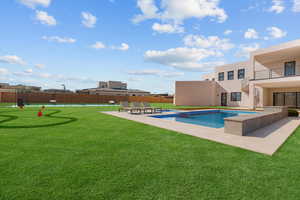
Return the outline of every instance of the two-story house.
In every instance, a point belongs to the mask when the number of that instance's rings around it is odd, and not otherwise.
[[[177,105],[220,106],[227,106],[246,107],[253,108],[267,106],[280,106],[285,105],[291,107],[300,108],[300,39],[268,48],[262,49],[255,51],[250,54],[250,60],[244,62],[234,63],[216,67],[214,73],[208,74],[203,76],[204,81],[177,81],[175,88],[175,96],[174,103]]]

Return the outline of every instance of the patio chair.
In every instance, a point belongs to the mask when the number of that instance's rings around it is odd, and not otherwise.
[[[127,101],[123,101],[119,103],[121,104],[120,105],[119,112],[124,111],[130,111],[131,108],[128,102]]]
[[[132,106],[130,108],[130,113],[133,114],[142,114],[142,111],[144,111],[143,107],[140,102],[132,102]]]
[[[143,108],[144,114],[151,114],[155,113],[155,108],[151,107],[151,105],[150,104],[146,102],[143,102],[141,103]]]
[[[141,103],[143,104],[144,111],[149,110],[151,110],[152,113],[157,113],[157,112],[161,113],[162,112],[162,108],[154,107],[151,106],[150,103],[146,102]]]

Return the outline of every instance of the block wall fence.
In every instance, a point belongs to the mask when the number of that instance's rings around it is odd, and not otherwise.
[[[94,104],[107,103],[110,101],[115,101],[117,104],[121,101],[135,102],[139,102],[162,103],[173,103],[173,98],[158,97],[150,96],[113,96],[99,95],[77,94],[61,94],[39,93],[29,93],[19,94],[8,92],[0,92],[0,102],[5,103],[15,103],[18,98],[23,99],[25,103],[48,103],[52,100],[56,100],[57,104],[61,103],[76,104]]]

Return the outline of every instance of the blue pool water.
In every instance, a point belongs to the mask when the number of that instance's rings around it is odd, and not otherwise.
[[[150,116],[156,118],[161,118],[180,122],[192,124],[205,126],[213,128],[220,128],[224,127],[224,118],[232,117],[240,115],[245,115],[254,114],[257,112],[241,111],[221,110],[211,110],[207,111],[200,111],[188,112],[166,115]]]

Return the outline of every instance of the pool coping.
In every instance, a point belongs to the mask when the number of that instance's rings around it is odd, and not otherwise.
[[[224,128],[212,128],[199,125],[189,124],[181,122],[173,121],[161,118],[155,118],[149,116],[161,115],[165,115],[177,113],[178,112],[169,112],[156,114],[134,115],[124,112],[111,111],[107,112],[99,112],[106,114],[125,119],[149,125],[177,132],[220,143],[248,150],[255,152],[264,154],[269,155],[273,155],[281,146],[286,140],[295,130],[300,124],[300,118],[291,118],[289,117],[274,123],[273,124],[257,130],[246,136],[240,136],[224,133]],[[183,113],[187,111],[177,111]],[[200,110],[194,110],[197,111],[203,111],[202,109]],[[221,109],[213,109],[216,110],[223,110]]]

